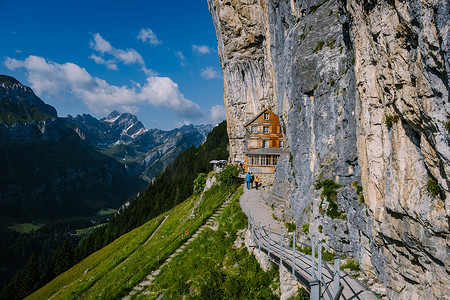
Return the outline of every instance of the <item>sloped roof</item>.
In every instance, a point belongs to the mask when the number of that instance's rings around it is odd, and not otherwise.
[[[276,114],[272,112],[269,108],[267,108],[263,110],[254,117],[244,124],[244,127],[246,127],[253,122],[258,118],[264,113],[267,111],[271,112],[272,114],[276,115]]]

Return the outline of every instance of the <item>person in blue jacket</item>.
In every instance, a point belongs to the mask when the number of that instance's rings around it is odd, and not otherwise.
[[[251,176],[249,171],[246,176],[246,181],[247,189],[250,189],[250,186]]]

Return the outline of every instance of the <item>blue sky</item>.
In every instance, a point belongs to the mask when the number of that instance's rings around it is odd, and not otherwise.
[[[0,0],[0,73],[15,77],[22,83],[31,87],[42,100],[56,108],[60,116],[88,113],[98,118],[105,117],[113,110],[135,113],[147,128],[171,129],[186,124],[216,123],[226,118],[223,103],[223,83],[215,32],[206,0],[180,1],[143,0],[111,1],[82,0],[72,1],[33,1]]]

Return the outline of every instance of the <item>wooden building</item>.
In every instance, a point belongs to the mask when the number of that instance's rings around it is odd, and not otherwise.
[[[244,125],[247,131],[247,149],[245,161],[246,165],[245,172],[252,172],[258,174],[273,174],[279,157],[281,154],[284,147],[284,141],[280,123],[278,116],[269,109],[265,109],[258,114],[251,120]]]

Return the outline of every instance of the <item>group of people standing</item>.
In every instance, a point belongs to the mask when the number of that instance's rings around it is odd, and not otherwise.
[[[258,189],[259,183],[259,177],[254,175],[253,173],[249,172],[248,172],[246,176],[246,181],[247,189],[250,189],[254,187],[257,189]],[[255,186],[254,184],[255,182]]]

